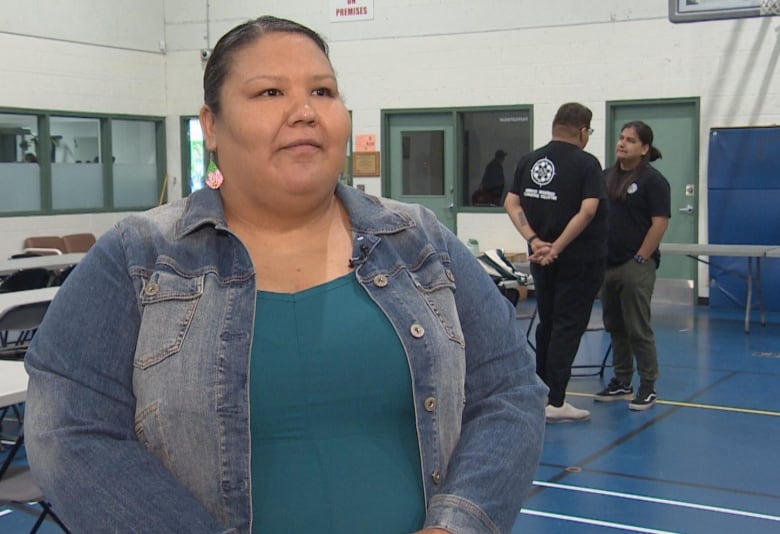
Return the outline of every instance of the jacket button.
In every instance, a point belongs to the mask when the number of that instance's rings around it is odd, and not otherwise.
[[[434,397],[429,397],[425,399],[424,404],[425,410],[429,412],[433,412],[436,408],[437,404],[436,398]]]
[[[418,339],[423,337],[425,333],[425,331],[423,327],[419,324],[416,323],[411,326],[410,331],[410,332],[413,337]]]
[[[383,274],[378,274],[380,275],[376,275],[373,279],[374,284],[378,287],[384,287],[388,285],[388,277]]]
[[[159,286],[157,283],[151,282],[145,286],[144,291],[145,295],[149,296],[153,296],[159,293]]]
[[[446,271],[446,275],[449,281],[454,282],[455,278],[453,273],[451,270],[447,269]]]
[[[431,475],[434,483],[438,485],[441,481],[441,473],[439,470],[435,470]]]

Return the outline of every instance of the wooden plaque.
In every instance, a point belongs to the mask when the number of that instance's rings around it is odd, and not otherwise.
[[[380,175],[380,152],[353,152],[353,175],[361,177],[372,177]]]

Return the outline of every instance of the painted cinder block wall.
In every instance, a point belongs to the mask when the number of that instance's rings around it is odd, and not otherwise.
[[[776,66],[780,52],[780,17],[674,24],[668,22],[667,0],[559,0],[553,4],[542,0],[493,0],[485,2],[454,0],[373,0],[374,18],[367,21],[331,22],[330,1],[142,0],[131,3],[78,0],[61,7],[56,0],[42,0],[34,4],[14,4],[14,11],[0,10],[0,47],[7,52],[0,56],[0,105],[8,107],[130,113],[166,116],[167,158],[172,197],[179,195],[181,184],[179,117],[196,114],[202,101],[200,49],[213,46],[219,36],[237,23],[265,13],[295,19],[320,31],[328,39],[346,103],[352,111],[354,133],[376,133],[381,147],[381,109],[532,104],[534,146],[548,141],[552,116],[561,102],[577,100],[593,108],[595,133],[587,149],[604,162],[606,101],[687,97],[700,97],[701,115],[698,191],[707,191],[707,135],[711,127],[779,124],[780,120],[780,75]],[[478,238],[482,246],[524,250],[523,244],[505,214],[460,213],[457,221],[459,238]],[[22,234],[41,233],[61,217],[0,218],[0,255],[17,249]],[[102,232],[119,214],[67,216],[74,230]],[[699,194],[699,241],[707,241],[707,196]],[[373,193],[381,192],[381,178],[355,179]],[[61,24],[67,9],[78,12],[70,24]]]

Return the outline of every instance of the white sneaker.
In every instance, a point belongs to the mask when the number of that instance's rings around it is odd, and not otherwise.
[[[546,421],[548,423],[556,423],[575,422],[586,421],[590,419],[590,412],[586,410],[577,408],[565,401],[561,407],[556,407],[550,404],[545,407]]]

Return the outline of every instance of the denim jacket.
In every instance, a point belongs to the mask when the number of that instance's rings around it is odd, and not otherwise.
[[[75,532],[251,532],[250,447],[248,377],[256,293],[255,270],[246,246],[227,227],[219,192],[205,189],[173,203],[123,220],[105,234],[71,274],[50,307],[26,357],[29,382],[26,440],[33,474],[56,511]],[[510,532],[540,458],[544,427],[544,385],[538,380],[513,308],[469,252],[428,210],[366,195],[341,184],[335,190],[349,214],[353,230],[355,276],[392,323],[406,351],[411,372],[427,511],[426,526],[439,526],[458,534]]]

